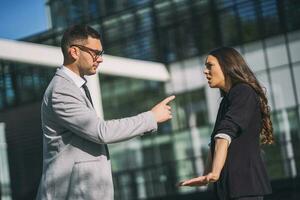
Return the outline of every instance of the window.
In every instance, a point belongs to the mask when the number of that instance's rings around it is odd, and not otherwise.
[[[243,42],[248,42],[253,41],[258,39],[260,35],[259,34],[259,30],[257,22],[255,6],[253,1],[249,1],[245,3],[241,3],[237,5],[238,15],[239,15],[239,19],[241,26],[241,30]]]
[[[240,38],[239,36],[239,32],[238,27],[236,14],[233,8],[228,8],[221,12],[219,16],[221,34],[222,38],[223,45],[231,46],[238,43]]]
[[[277,5],[276,0],[261,0],[261,8],[263,20],[262,26],[263,24],[262,30],[264,30],[264,36],[266,37],[274,35],[280,33],[281,30],[280,29],[279,19],[277,11]]]

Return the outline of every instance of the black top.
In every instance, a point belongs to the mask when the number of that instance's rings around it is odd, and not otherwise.
[[[269,180],[266,171],[265,166],[262,160],[260,148],[260,133],[262,126],[262,120],[259,99],[258,95],[255,92],[248,84],[241,83],[232,87],[229,91],[223,98],[220,105],[214,129],[211,138],[211,151],[213,156],[215,144],[214,136],[219,133],[223,133],[227,134],[231,137],[232,141],[228,149],[228,155],[221,173],[220,178],[214,185],[218,198],[223,200],[233,198],[247,196],[262,196],[272,192]]]

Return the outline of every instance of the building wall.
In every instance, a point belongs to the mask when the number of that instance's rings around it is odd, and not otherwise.
[[[16,200],[34,199],[36,194],[42,170],[42,136],[40,114],[40,103],[37,102],[1,112],[0,115],[0,121],[5,123],[6,140],[7,144],[8,162],[9,167],[12,198]]]

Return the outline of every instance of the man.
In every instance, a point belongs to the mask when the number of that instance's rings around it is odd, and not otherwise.
[[[100,39],[100,35],[90,27],[81,25],[69,28],[64,34],[61,42],[61,46],[64,57],[64,61],[63,65],[56,73],[49,85],[44,95],[41,111],[43,135],[43,172],[39,189],[36,199],[63,200],[68,199],[73,200],[77,199],[92,200],[113,200],[113,187],[111,169],[108,150],[106,144],[123,141],[141,135],[146,132],[154,132],[157,128],[157,123],[163,122],[172,118],[171,111],[171,107],[167,103],[174,99],[174,96],[168,97],[149,111],[132,117],[115,120],[105,121],[97,116],[86,84],[85,75],[94,75],[99,64],[103,61],[102,57],[103,51]]]

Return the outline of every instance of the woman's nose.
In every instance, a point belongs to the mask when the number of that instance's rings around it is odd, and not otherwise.
[[[208,74],[209,72],[207,68],[205,68],[203,72],[204,74]]]

